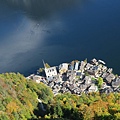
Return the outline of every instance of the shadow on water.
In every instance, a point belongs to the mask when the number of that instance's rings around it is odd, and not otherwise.
[[[18,9],[24,11],[26,14],[27,12],[28,17],[29,17],[34,20],[40,20],[48,17],[55,12],[69,7],[74,5],[75,4],[76,4],[80,1],[78,0],[60,0],[62,1],[56,0],[0,0],[0,2],[1,2],[8,5],[9,6],[13,9],[17,9],[18,11]]]
[[[70,8],[74,8],[75,5],[81,1],[77,0],[60,0],[62,1],[56,0],[0,0],[0,15],[1,19],[0,23],[1,32],[0,30],[0,46],[2,46],[2,48],[0,48],[0,56],[3,56],[1,61],[0,59],[0,73],[9,71],[18,72],[18,71],[23,74],[27,76],[30,72],[31,73],[35,72],[37,68],[43,64],[40,63],[42,58],[43,59],[50,61],[55,61],[51,55],[51,54],[57,58],[56,61],[60,60],[59,61],[58,63],[62,61],[59,57],[59,53],[53,52],[55,51],[59,52],[58,46],[56,46],[55,40],[53,44],[56,47],[51,47],[50,44],[45,44],[50,42],[51,41],[52,42],[54,38],[50,38],[50,36],[54,36],[55,35],[58,39],[58,37],[62,31],[63,35],[64,35],[64,29],[65,25],[62,25],[62,20],[63,18],[60,14],[60,20],[59,18],[59,13],[64,13],[64,10],[68,12]],[[4,56],[5,54],[9,54],[5,57]],[[62,47],[60,45],[60,51]],[[14,44],[9,44],[9,43],[13,43]],[[3,42],[2,44],[1,42],[2,40]],[[58,41],[56,38],[55,39]]]

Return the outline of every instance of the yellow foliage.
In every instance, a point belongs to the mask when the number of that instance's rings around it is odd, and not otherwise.
[[[64,104],[63,101],[60,101],[60,103],[63,107]]]
[[[120,104],[120,100],[117,100],[116,103]]]
[[[12,101],[11,102],[7,104],[6,109],[7,114],[8,113],[17,112],[18,108],[19,108],[16,103],[17,102]]]
[[[72,105],[73,108],[76,108],[76,103],[75,101]]]
[[[2,114],[7,114],[5,112],[1,111],[0,112],[0,116]]]
[[[31,103],[29,102],[31,101],[27,101],[27,106],[28,106],[30,111],[32,112],[34,108],[33,107]]]
[[[112,108],[112,111],[114,111],[114,113],[118,110],[116,108]]]
[[[44,118],[46,119],[50,119],[51,117],[50,113],[49,115],[45,115]]]
[[[114,94],[112,93],[110,93],[107,97],[107,101],[110,103],[114,102],[115,98]]]
[[[84,120],[92,120],[94,118],[94,114],[93,110],[89,107],[86,108],[88,109],[86,109],[84,114],[83,115]]]
[[[79,112],[80,110],[83,115],[85,112],[88,107],[86,104],[81,104],[79,108]]]
[[[66,98],[63,98],[63,102],[67,101],[66,100]]]
[[[114,113],[115,119],[116,120],[120,120],[120,113],[116,113],[115,115]]]
[[[108,103],[100,100],[101,101],[94,102],[94,103],[90,105],[90,107],[98,116],[103,114],[104,112],[108,112]]]

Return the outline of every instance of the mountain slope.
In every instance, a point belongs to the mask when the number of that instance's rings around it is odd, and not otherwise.
[[[15,120],[19,119],[23,120],[27,119],[36,118],[36,116],[33,111],[36,109],[38,109],[38,102],[37,98],[41,99],[43,102],[47,103],[53,96],[52,92],[48,87],[43,84],[42,83],[38,84],[34,82],[29,80],[29,81],[25,79],[25,77],[18,73],[17,74],[13,73],[7,73],[3,74],[0,74],[0,119],[5,120],[11,120],[9,119]]]

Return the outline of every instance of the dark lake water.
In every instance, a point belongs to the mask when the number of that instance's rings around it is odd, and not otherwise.
[[[114,70],[114,73],[120,74],[120,12],[120,0],[0,0],[0,73],[7,72],[19,72],[25,75],[29,75],[31,73],[36,71],[39,67],[43,67],[42,60],[43,59],[52,66],[53,65],[57,65],[63,62],[69,62],[75,59],[83,60],[87,57],[89,61],[93,58],[101,59],[105,61],[110,68],[111,66]]]

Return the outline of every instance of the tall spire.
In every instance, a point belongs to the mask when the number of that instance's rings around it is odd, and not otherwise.
[[[46,68],[46,66],[44,60],[42,60],[43,62],[44,68]]]

